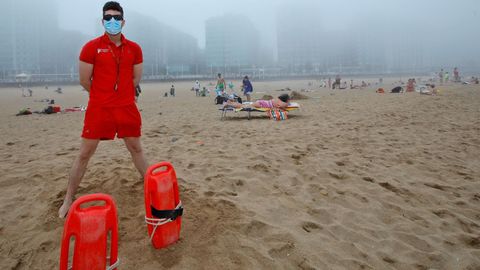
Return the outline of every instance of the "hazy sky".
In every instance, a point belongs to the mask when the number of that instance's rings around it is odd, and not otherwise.
[[[128,15],[131,10],[153,17],[162,22],[192,35],[198,39],[199,46],[203,48],[205,44],[205,20],[211,17],[232,13],[246,15],[256,24],[265,44],[273,44],[275,39],[275,17],[278,7],[286,4],[295,5],[309,5],[311,10],[317,12],[321,20],[323,28],[327,30],[346,29],[363,21],[376,21],[377,25],[371,27],[381,27],[382,22],[388,23],[395,20],[399,21],[423,23],[431,26],[431,33],[444,32],[447,36],[454,33],[456,29],[472,31],[472,35],[478,35],[478,25],[480,25],[480,0],[319,0],[177,0],[173,1],[159,0],[123,0],[118,2],[124,7],[127,23],[125,31],[128,32]],[[59,20],[62,28],[78,30],[91,35],[95,32],[95,23],[100,23],[101,11],[104,1],[92,0],[58,0],[60,15]],[[305,26],[309,27],[319,27],[321,26]]]

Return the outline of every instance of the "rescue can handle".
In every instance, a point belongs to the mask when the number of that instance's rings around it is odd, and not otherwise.
[[[95,194],[91,194],[83,196],[78,199],[74,202],[75,206],[74,209],[81,211],[82,210],[80,207],[82,204],[94,201],[104,201],[105,203],[105,208],[109,208],[113,205],[113,201],[112,197],[106,194],[101,193],[97,193]]]
[[[155,176],[168,171],[171,171],[173,168],[172,164],[168,162],[160,162],[149,167],[147,171],[146,175],[150,175]],[[164,167],[166,167],[166,170],[157,170]]]

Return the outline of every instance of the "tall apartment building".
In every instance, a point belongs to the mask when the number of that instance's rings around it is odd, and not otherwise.
[[[247,67],[253,67],[258,64],[259,50],[259,33],[249,18],[239,15],[225,15],[211,18],[206,21],[206,44],[205,48],[207,68],[214,69],[218,71],[232,71]]]
[[[320,18],[313,8],[308,9],[306,7],[294,5],[284,6],[278,10],[276,19],[277,31],[277,39],[278,61],[279,65],[284,66],[288,66],[292,70],[301,70],[305,68],[311,69],[315,67],[323,66],[328,60],[327,50],[325,36],[322,31]]]
[[[201,54],[197,40],[192,36],[162,23],[151,17],[145,16],[135,12],[129,12],[126,18],[128,22],[124,30],[126,37],[138,43],[142,48],[144,59],[144,72],[145,76],[170,75],[196,74],[201,64]]]
[[[14,77],[15,74],[23,73],[32,74],[47,74],[72,73],[78,64],[78,53],[82,44],[88,37],[78,32],[60,30],[58,26],[57,9],[54,0],[37,1],[23,0],[4,0],[0,10],[0,60],[0,78]]]
[[[0,34],[2,37],[0,41],[0,69],[4,73],[10,74],[22,71],[38,71],[40,68],[40,33],[42,22],[40,18],[37,14],[40,8],[40,3],[36,1],[14,0],[6,0],[2,5],[0,12]]]

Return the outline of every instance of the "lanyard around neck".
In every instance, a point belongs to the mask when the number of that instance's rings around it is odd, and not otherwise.
[[[121,48],[120,55],[116,55],[114,50],[110,44],[109,43],[109,48],[112,55],[116,63],[116,80],[115,84],[114,89],[116,92],[118,90],[118,86],[120,74],[120,68],[121,58],[123,55],[123,48],[125,47],[121,46]]]

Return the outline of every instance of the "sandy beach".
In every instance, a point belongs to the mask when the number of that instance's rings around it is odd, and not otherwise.
[[[176,245],[156,251],[149,242],[144,219],[143,182],[121,140],[101,142],[90,164],[76,197],[97,192],[112,194],[118,207],[120,269],[471,269],[480,269],[480,86],[453,84],[439,87],[441,95],[427,96],[416,93],[394,94],[376,94],[374,86],[361,90],[330,90],[308,85],[308,81],[254,82],[256,100],[266,94],[277,96],[287,87],[305,94],[310,99],[298,100],[302,109],[290,113],[287,121],[272,121],[264,114],[256,113],[250,121],[245,113],[229,113],[223,122],[212,97],[196,97],[190,82],[175,83],[177,96],[165,98],[162,94],[170,89],[170,83],[144,83],[138,106],[142,114],[143,145],[149,162],[170,161],[175,168],[179,181],[181,198],[185,209],[181,239]],[[34,97],[22,98],[20,89],[0,89],[0,118],[1,132],[0,155],[0,269],[58,269],[63,220],[56,216],[65,194],[68,172],[79,148],[84,112],[75,112],[41,115],[14,116],[24,106],[40,111],[46,105],[33,100],[52,98],[64,108],[87,104],[88,96],[79,86],[65,86],[63,94],[54,93],[53,88],[32,87]],[[394,88],[389,82],[384,89]]]

